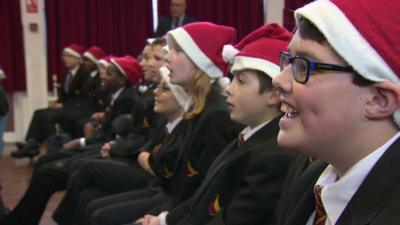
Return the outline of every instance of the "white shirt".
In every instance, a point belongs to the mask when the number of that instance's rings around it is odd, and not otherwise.
[[[354,165],[338,180],[338,171],[330,164],[322,173],[316,183],[318,185],[322,187],[321,196],[321,200],[327,215],[327,219],[325,225],[332,225],[336,223],[347,205],[364,180],[376,163],[386,151],[400,136],[400,131],[380,147],[359,161]],[[315,215],[315,211],[310,217],[306,225],[312,225]]]
[[[244,141],[248,140],[251,136],[263,127],[270,122],[270,120],[268,121],[263,123],[253,128],[252,128],[248,126],[240,133],[244,136],[243,137]]]
[[[122,91],[123,91],[124,87],[123,87],[119,89],[111,95],[111,100],[110,105],[113,105],[115,101],[119,96]]]
[[[79,69],[80,67],[80,65],[78,65],[73,68],[74,69],[69,70],[70,73],[72,77],[74,77]]]
[[[171,134],[173,130],[179,123],[182,119],[182,116],[179,117],[173,121],[172,122],[168,122],[166,126],[168,133]]]
[[[95,77],[98,71],[96,70],[90,73],[91,78]]]

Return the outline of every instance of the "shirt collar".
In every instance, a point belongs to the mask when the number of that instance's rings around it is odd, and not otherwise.
[[[69,69],[70,74],[74,77],[79,69],[80,67],[80,65],[78,65],[76,66],[70,70]]]
[[[92,71],[90,74],[91,78],[95,77],[98,71],[96,70]]]
[[[268,120],[270,121],[267,121],[253,128],[252,128],[249,126],[246,127],[241,133],[243,136],[243,140],[246,141],[255,133],[260,129],[270,122],[272,120]]]
[[[376,163],[386,151],[400,136],[400,131],[380,147],[359,161],[354,165],[338,180],[338,172],[331,164],[326,168],[320,176],[316,184],[322,186],[321,198],[323,205],[328,217],[327,219],[331,224],[335,224],[345,208],[368,174],[372,169]]]
[[[121,88],[119,89],[111,95],[111,105],[113,105],[115,101],[119,96],[121,92],[122,92],[124,88]]]
[[[172,122],[168,122],[166,126],[168,133],[171,134],[172,132],[182,119],[182,116],[179,117],[173,121]]]

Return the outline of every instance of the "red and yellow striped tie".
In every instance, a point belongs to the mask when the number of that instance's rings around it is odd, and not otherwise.
[[[314,220],[313,225],[325,225],[326,219],[327,219],[327,215],[323,206],[321,199],[321,190],[322,190],[321,186],[317,185],[314,189],[315,199],[316,203],[315,208],[315,216]]]

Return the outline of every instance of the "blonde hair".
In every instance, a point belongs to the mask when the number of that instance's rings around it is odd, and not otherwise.
[[[202,113],[205,107],[207,100],[207,98],[211,90],[212,86],[211,78],[200,69],[198,67],[197,70],[192,78],[190,82],[189,93],[189,94],[192,98],[192,105],[189,109],[184,115],[185,118],[190,119]]]

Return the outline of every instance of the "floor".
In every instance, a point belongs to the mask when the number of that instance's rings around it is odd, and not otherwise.
[[[5,148],[3,155],[0,159],[0,180],[2,184],[2,196],[6,206],[11,209],[16,205],[28,186],[32,172],[33,168],[33,163],[28,159],[20,159],[16,160],[10,157],[9,155],[12,150],[15,149],[14,145],[7,144]],[[64,193],[60,192],[55,194],[50,200],[47,206],[46,210],[42,219],[39,225],[57,225],[51,218],[52,213],[60,201]]]

